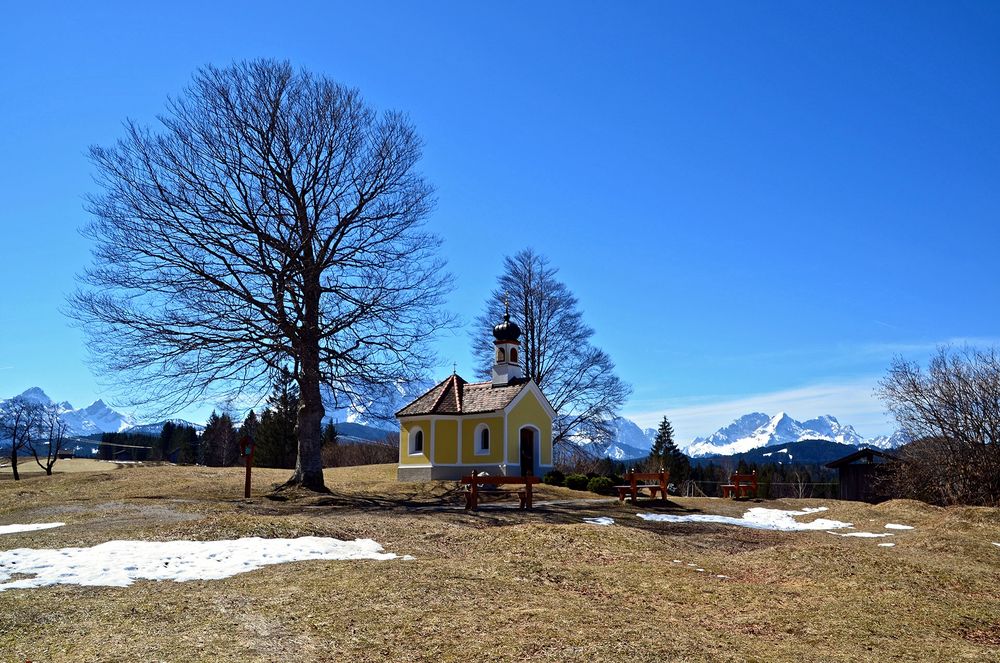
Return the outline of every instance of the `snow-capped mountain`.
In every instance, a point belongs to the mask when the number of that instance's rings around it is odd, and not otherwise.
[[[729,455],[746,452],[760,447],[790,444],[805,440],[826,440],[842,444],[857,446],[871,445],[886,448],[898,446],[898,439],[896,435],[876,443],[868,442],[849,425],[842,425],[834,416],[826,415],[800,422],[782,412],[772,417],[762,413],[751,413],[738,419],[705,438],[696,438],[683,449],[691,457],[714,455]]]
[[[609,440],[596,440],[581,436],[575,437],[573,442],[595,455],[618,460],[642,457],[648,455],[656,432],[654,429],[642,429],[632,421],[621,417],[617,417],[610,423],[613,435]]]
[[[32,387],[18,396],[33,403],[48,406],[56,406],[62,419],[67,424],[69,436],[83,436],[106,432],[120,432],[134,425],[131,418],[112,409],[100,400],[84,408],[76,409],[68,402],[55,403],[40,387]]]
[[[876,436],[865,441],[864,446],[882,449],[895,449],[911,441],[908,435],[902,431],[897,431],[890,436]]]

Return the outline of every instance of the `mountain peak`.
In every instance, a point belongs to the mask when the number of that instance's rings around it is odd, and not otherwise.
[[[67,400],[57,404],[39,387],[32,387],[18,396],[30,402],[50,406],[55,406],[61,419],[66,423],[68,435],[81,436],[107,432],[118,432],[133,425],[131,418],[108,407],[102,399],[96,401],[88,407],[75,410]]]
[[[823,440],[855,446],[863,445],[866,441],[849,425],[843,425],[832,415],[824,415],[802,422],[796,420],[785,412],[779,412],[772,417],[758,413],[742,416],[706,438],[697,438],[687,445],[686,451],[690,456],[729,455],[746,452],[759,447],[782,445],[808,440]],[[889,444],[888,439],[881,444]]]
[[[34,403],[51,404],[52,402],[51,398],[39,387],[31,387],[18,396],[20,398]]]

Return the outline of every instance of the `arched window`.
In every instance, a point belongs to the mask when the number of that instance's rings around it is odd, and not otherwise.
[[[517,363],[518,359],[518,354],[516,348],[512,348],[510,351],[510,359],[511,363]]]
[[[410,454],[419,454],[423,453],[423,431],[417,428],[411,435],[411,447]]]
[[[490,430],[486,423],[481,423],[476,428],[474,434],[474,452],[478,455],[488,455],[490,452]]]
[[[506,361],[506,356],[504,348],[500,347],[501,348],[497,348],[497,362],[502,363]]]

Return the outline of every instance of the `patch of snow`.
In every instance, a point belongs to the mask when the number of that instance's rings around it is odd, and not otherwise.
[[[885,529],[902,530],[910,530],[914,529],[914,527],[906,525],[891,523],[885,525]]]
[[[64,526],[66,523],[58,522],[52,523],[22,524],[0,525],[0,535],[21,532],[34,531],[47,529]]]
[[[594,517],[592,518],[584,518],[583,520],[585,523],[604,526],[616,524],[615,523],[614,519],[609,517]]]
[[[897,544],[893,543],[889,542],[890,543],[882,543],[876,544],[880,547],[893,547]]]
[[[826,533],[838,536],[847,537],[870,538],[880,538],[894,535],[891,533],[880,533],[860,532],[840,533],[831,531]]]
[[[706,514],[680,515],[639,513],[638,517],[649,521],[672,522],[706,522],[728,524],[749,528],[783,531],[824,530],[851,527],[851,523],[824,519],[818,519],[808,522],[797,522],[793,517],[826,511],[826,507],[805,508],[798,511],[770,509],[761,507],[750,508],[741,518],[718,515]]]
[[[717,578],[722,579],[728,579],[729,577],[729,576],[718,574],[720,575],[716,575]]]
[[[1000,542],[992,542],[993,545],[1000,547]]]
[[[370,539],[347,541],[323,537],[303,537],[291,539],[268,539],[250,537],[233,540],[207,541],[112,541],[86,548],[38,549],[18,549],[0,552],[0,590],[30,588],[60,584],[75,584],[89,586],[127,586],[138,580],[167,580],[176,582],[220,579],[255,570],[267,565],[304,560],[387,560],[400,558],[396,554],[384,552],[381,545]],[[15,575],[27,575],[32,577],[9,580]]]

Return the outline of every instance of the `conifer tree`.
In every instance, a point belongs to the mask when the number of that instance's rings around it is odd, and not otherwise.
[[[226,413],[218,415],[213,411],[202,435],[201,446],[204,464],[211,466],[228,466],[233,464],[239,456],[237,436],[230,415]]]
[[[255,459],[255,465],[263,467],[286,468],[294,467],[297,442],[296,426],[299,403],[299,394],[297,385],[288,372],[284,370],[277,375],[273,384],[273,392],[268,398],[257,429]]]
[[[665,415],[658,428],[650,453],[650,458],[654,463],[668,471],[670,475],[671,482],[678,483],[684,480],[689,476],[691,468],[689,458],[675,445],[673,427]]]
[[[157,446],[156,453],[157,459],[166,461],[171,460],[170,456],[176,424],[170,421],[166,421],[162,428]]]
[[[254,410],[251,410],[241,425],[239,432],[239,436],[241,437],[245,435],[252,439],[255,439],[259,426],[259,420]]]
[[[332,421],[327,423],[323,432],[322,443],[323,447],[328,447],[335,446],[338,442],[337,434],[335,426]]]
[[[659,425],[650,453],[650,459],[663,465],[665,456],[669,455],[669,451],[673,446],[673,427],[665,415]]]

